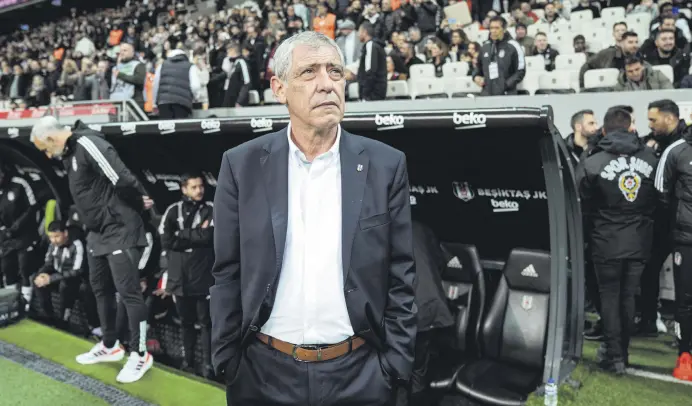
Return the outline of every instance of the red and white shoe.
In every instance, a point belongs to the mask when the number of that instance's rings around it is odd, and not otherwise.
[[[124,349],[120,345],[118,340],[112,348],[106,348],[102,341],[97,344],[88,352],[77,356],[76,361],[83,365],[88,365],[106,362],[119,362],[124,358],[125,354]]]
[[[679,356],[676,367],[673,371],[673,376],[676,378],[681,380],[692,381],[692,356],[689,352],[685,352]]]
[[[125,365],[116,378],[117,382],[124,383],[130,383],[135,382],[142,378],[147,371],[153,366],[153,356],[147,352],[144,356],[140,356],[137,352],[132,352]]]

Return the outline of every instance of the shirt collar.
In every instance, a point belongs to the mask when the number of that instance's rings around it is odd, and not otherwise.
[[[338,157],[339,153],[340,140],[341,134],[341,127],[342,126],[338,125],[336,140],[330,149],[326,152],[316,157],[315,159],[328,159],[334,157]],[[289,144],[289,149],[291,153],[298,158],[304,163],[310,163],[307,159],[305,155],[298,147],[294,142],[291,137],[291,125],[290,120],[287,129],[287,136]]]

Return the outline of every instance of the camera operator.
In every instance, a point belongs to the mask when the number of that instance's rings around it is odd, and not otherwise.
[[[103,341],[94,346],[89,352],[77,356],[77,363],[88,365],[103,362],[116,362],[122,360],[124,352],[117,341],[115,299],[115,289],[125,304],[130,321],[131,343],[139,343],[136,353],[132,352],[126,364],[116,378],[119,383],[131,383],[139,380],[153,365],[153,357],[146,351],[147,311],[140,289],[138,265],[143,249],[147,244],[144,227],[140,212],[151,207],[153,202],[145,193],[142,186],[120,159],[114,148],[97,132],[78,121],[74,130],[59,124],[55,117],[47,116],[41,118],[31,131],[31,142],[50,158],[61,159],[68,178],[69,188],[81,220],[89,231],[87,238],[88,261],[91,283],[96,300],[103,333]]]
[[[605,114],[603,132],[604,136],[586,159],[581,162],[577,171],[577,182],[582,201],[582,208],[592,256],[600,290],[605,341],[598,352],[599,363],[602,368],[618,375],[625,375],[627,362],[630,337],[634,328],[635,295],[643,271],[651,253],[654,221],[653,217],[658,201],[658,194],[654,186],[654,171],[657,161],[651,149],[645,147],[632,130],[632,117],[630,112],[620,109],[611,109]]]
[[[213,369],[211,363],[211,325],[209,309],[209,290],[213,283],[211,271],[214,262],[213,239],[213,202],[204,201],[204,183],[202,175],[189,173],[182,176],[180,184],[184,199],[168,207],[161,221],[159,229],[163,249],[167,250],[168,274],[166,290],[173,294],[178,312],[182,322],[183,330],[184,360],[182,370],[194,371],[194,347],[197,335],[195,323],[201,324],[202,342],[202,349],[204,360],[203,375],[208,378],[213,378]]]
[[[31,300],[32,285],[29,277],[34,271],[32,266],[34,250],[39,239],[38,230],[40,211],[35,195],[27,180],[17,176],[10,176],[9,171],[0,167],[0,249],[1,263],[0,268],[5,275],[6,288],[16,288],[17,284],[21,280],[21,290],[27,309]]]
[[[70,236],[64,224],[59,221],[52,221],[48,227],[48,236],[50,243],[45,256],[45,263],[32,278],[33,283],[36,287],[38,296],[44,313],[51,321],[55,317],[53,305],[51,299],[51,291],[57,287],[60,294],[60,307],[58,316],[55,322],[58,327],[66,330],[69,325],[69,321],[74,304],[80,293],[80,287],[85,269],[85,250],[82,241]]]

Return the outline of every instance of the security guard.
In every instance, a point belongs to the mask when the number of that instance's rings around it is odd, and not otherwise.
[[[577,170],[577,180],[582,202],[582,209],[599,286],[602,306],[601,313],[604,329],[605,341],[599,352],[600,366],[606,370],[620,375],[624,374],[628,358],[629,341],[634,327],[635,296],[640,278],[651,252],[654,220],[653,216],[658,200],[658,194],[654,186],[654,171],[657,161],[652,151],[640,142],[637,135],[631,132],[632,118],[628,111],[616,109],[607,111],[604,121],[603,137],[586,159],[581,162]]]

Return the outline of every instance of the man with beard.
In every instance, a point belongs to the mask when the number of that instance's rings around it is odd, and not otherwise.
[[[600,291],[605,340],[598,352],[599,366],[607,371],[623,376],[626,372],[630,337],[634,327],[635,295],[646,261],[650,258],[654,221],[653,216],[658,200],[658,194],[654,185],[654,170],[656,158],[651,150],[642,145],[636,134],[629,131],[632,126],[632,116],[628,111],[618,109],[608,111],[604,119],[603,137],[589,156],[581,162],[577,171],[577,181],[585,224]]]
[[[146,66],[135,58],[135,49],[133,45],[125,42],[120,44],[120,52],[113,72],[113,76],[111,84],[110,99],[115,100],[120,100],[133,99],[142,108],[144,104],[143,92],[146,76]]]
[[[670,29],[660,29],[655,35],[655,42],[646,41],[642,47],[642,52],[644,60],[653,66],[664,65],[669,65],[673,68],[674,78],[674,87],[679,88],[680,82],[688,73],[690,66],[690,54],[689,45],[682,48],[676,48],[675,31]],[[650,43],[649,47],[646,43]]]
[[[31,300],[32,287],[29,276],[35,271],[32,267],[32,257],[34,249],[39,238],[38,233],[38,225],[39,207],[34,193],[27,180],[17,176],[10,176],[7,169],[0,167],[0,268],[5,277],[6,288],[17,288],[18,283],[21,282],[21,292],[26,302],[27,307]],[[0,274],[0,283],[2,278]]]
[[[194,371],[195,357],[195,347],[197,335],[195,324],[199,324],[201,328],[203,361],[203,375],[208,378],[213,378],[213,368],[211,364],[211,325],[209,305],[209,290],[214,282],[211,272],[214,261],[213,240],[214,227],[213,220],[213,203],[204,200],[204,181],[201,174],[184,174],[180,181],[183,199],[169,206],[162,218],[159,228],[162,248],[167,251],[168,273],[166,291],[172,293],[181,319],[183,330],[184,363],[182,370]]]
[[[580,80],[580,86],[584,87],[584,75],[586,71],[590,70],[610,68],[615,68],[621,70],[625,69],[625,59],[629,56],[635,55],[639,49],[638,33],[631,31],[624,32],[621,38],[616,45],[602,50],[587,60],[587,62],[581,67],[579,76]],[[617,38],[615,27],[622,27],[624,24],[617,24],[614,28],[614,35]]]
[[[145,195],[144,188],[121,160],[113,146],[106,141],[101,134],[78,121],[74,129],[63,126],[52,115],[41,118],[32,129],[30,141],[50,159],[61,159],[66,174],[70,191],[81,221],[85,224],[89,232],[87,236],[87,257],[91,284],[95,296],[104,339],[88,352],[77,356],[76,361],[84,366],[104,362],[120,362],[125,354],[117,339],[115,291],[125,304],[130,322],[131,340],[133,349],[127,362],[115,379],[121,383],[131,383],[139,380],[153,366],[153,357],[146,350],[147,310],[141,292],[138,264],[144,248],[147,244],[142,218],[139,211],[153,207],[153,201]]]
[[[672,243],[670,239],[670,212],[659,210],[656,214],[654,233],[655,237],[653,245],[651,258],[642,276],[641,283],[641,298],[640,302],[641,318],[638,329],[638,334],[644,336],[656,336],[660,333],[665,333],[667,329],[663,323],[657,323],[658,317],[658,306],[660,286],[660,271],[666,259],[672,250]],[[679,118],[679,108],[674,101],[667,99],[655,101],[649,104],[648,109],[649,126],[651,133],[643,139],[644,143],[653,150],[658,158],[673,143],[681,139],[687,126],[684,120]]]
[[[586,155],[585,153],[588,149],[589,140],[593,138],[598,133],[599,129],[593,110],[581,110],[573,115],[571,121],[571,126],[574,132],[566,138],[567,149],[571,152],[570,158],[575,168],[578,164]],[[588,239],[585,243],[586,250],[585,255],[585,272],[586,292],[591,303],[598,314],[600,315],[601,309],[601,304],[598,284],[589,249]],[[603,327],[602,320],[599,316],[599,321],[584,332],[584,337],[589,340],[600,340],[603,336]]]

